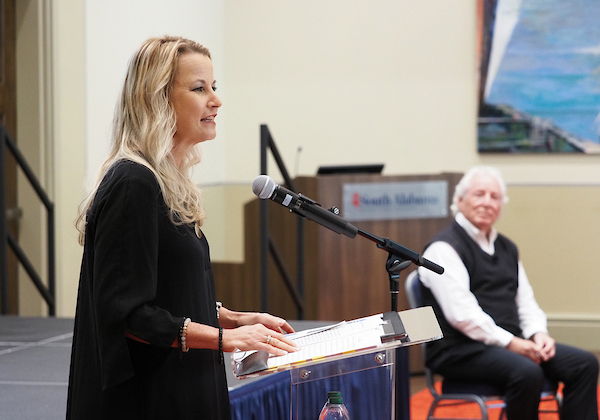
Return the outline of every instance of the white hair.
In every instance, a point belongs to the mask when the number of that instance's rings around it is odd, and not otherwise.
[[[499,184],[502,196],[502,205],[509,201],[506,191],[506,185],[500,172],[498,169],[490,166],[476,166],[468,170],[456,186],[453,197],[452,203],[450,209],[455,216],[459,212],[458,203],[459,199],[465,196],[470,186],[471,182],[476,176],[487,175],[496,180]]]

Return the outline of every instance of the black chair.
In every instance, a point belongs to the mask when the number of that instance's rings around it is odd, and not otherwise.
[[[501,408],[500,419],[505,419],[505,405],[501,390],[494,386],[483,383],[465,382],[445,379],[439,375],[433,373],[428,367],[424,366],[425,375],[427,387],[434,399],[431,405],[426,420],[457,420],[457,417],[435,417],[436,408],[448,406],[474,403],[478,405],[481,413],[480,420],[489,420],[488,409]],[[422,306],[421,285],[416,269],[408,275],[405,285],[405,289],[410,308],[416,308]],[[559,413],[561,405],[561,395],[557,393],[558,384],[547,379],[541,395],[542,401],[554,400],[557,408],[553,410],[539,410],[542,412]],[[434,386],[436,377],[441,378],[442,384],[440,394]],[[422,348],[425,356],[425,347],[423,343]]]

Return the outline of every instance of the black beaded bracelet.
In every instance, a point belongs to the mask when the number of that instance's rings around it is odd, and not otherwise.
[[[221,327],[219,327],[219,348],[220,362],[223,366],[224,362],[223,347],[222,342],[223,332],[223,328]]]

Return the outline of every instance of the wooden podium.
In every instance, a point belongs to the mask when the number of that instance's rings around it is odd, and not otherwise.
[[[359,318],[367,315],[389,311],[391,307],[389,279],[385,266],[387,254],[374,243],[362,237],[349,238],[331,231],[307,219],[304,224],[305,236],[305,268],[304,285],[305,319],[330,321]],[[215,264],[215,275],[217,279],[217,296],[227,305],[238,310],[260,310],[259,198],[245,205],[245,264],[236,267]],[[447,182],[447,209],[450,204],[455,186],[463,175],[454,173],[427,175],[388,176],[374,175],[324,175],[295,178],[294,183],[299,192],[321,204],[325,208],[335,206],[343,210],[342,196],[344,184],[363,183],[406,182],[440,180]],[[401,219],[370,221],[351,221],[353,225],[376,236],[390,239],[420,254],[427,243],[433,236],[454,219],[449,211],[446,217]],[[296,278],[296,255],[297,216],[281,205],[268,200],[268,220],[270,236],[278,249],[292,278]],[[268,312],[289,319],[297,319],[297,312],[293,301],[273,261],[269,257],[268,294]],[[413,265],[401,273],[401,283],[398,304],[398,311],[409,308],[402,286],[407,274],[417,267]],[[411,359],[422,369],[421,352],[413,351]],[[227,279],[224,283],[218,280],[223,277]]]

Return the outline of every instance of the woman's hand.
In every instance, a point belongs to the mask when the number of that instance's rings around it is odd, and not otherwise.
[[[219,323],[223,328],[233,328],[237,327],[257,324],[261,324],[277,332],[284,333],[293,333],[294,329],[289,324],[286,320],[266,313],[250,312],[240,312],[232,311],[222,306],[220,310]]]
[[[293,342],[287,338],[282,333],[277,331],[273,328],[269,328],[261,323],[256,323],[253,325],[248,325],[230,329],[223,329],[223,351],[227,352],[231,352],[237,349],[244,351],[257,350],[263,350],[275,355],[280,356],[299,350]],[[274,321],[279,318],[268,315],[270,318],[266,321],[271,324],[280,325],[280,323]],[[263,316],[268,314],[259,314]]]
[[[281,356],[287,353],[299,350],[299,348],[289,339],[285,337],[285,333],[293,333],[294,329],[289,324],[286,320],[266,313],[250,312],[239,312],[233,311],[221,306],[219,313],[219,324],[224,328],[223,335],[223,351],[227,352],[231,352],[237,349],[244,351],[257,350],[263,350],[275,355]]]
[[[282,333],[293,333],[294,331],[287,321],[281,318],[271,315],[267,313],[240,313],[239,322],[238,320],[240,326],[257,324],[261,324],[274,331]]]

